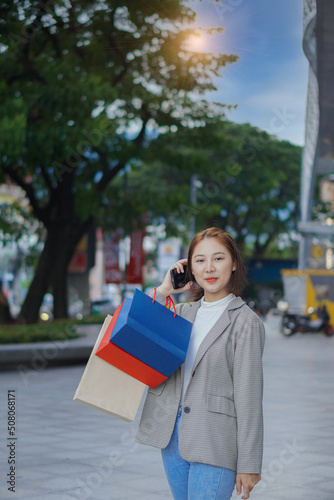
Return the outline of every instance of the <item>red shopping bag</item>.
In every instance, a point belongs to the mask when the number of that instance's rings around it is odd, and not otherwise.
[[[107,362],[143,383],[152,388],[154,388],[168,378],[114,344],[109,341],[122,308],[123,303],[121,306],[118,306],[97,350],[96,355]]]

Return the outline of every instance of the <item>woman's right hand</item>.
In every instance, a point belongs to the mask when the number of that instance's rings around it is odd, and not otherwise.
[[[166,297],[172,294],[181,293],[187,291],[192,287],[193,283],[192,281],[188,282],[184,287],[178,289],[174,289],[172,283],[170,271],[173,269],[176,269],[178,273],[184,272],[183,265],[187,265],[188,259],[181,259],[171,266],[167,272],[163,281],[161,285],[156,290]]]

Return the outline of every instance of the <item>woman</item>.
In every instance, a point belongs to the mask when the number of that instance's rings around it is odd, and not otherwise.
[[[160,286],[156,289],[156,299],[164,305],[169,294],[187,291],[196,283],[198,288],[195,301],[176,305],[177,313],[193,323],[190,341],[185,363],[164,382],[154,389],[149,389],[143,410],[136,440],[141,443],[161,448],[166,475],[175,500],[230,500],[235,485],[239,496],[243,488],[243,499],[248,499],[250,492],[261,477],[263,437],[262,400],[263,381],[262,376],[262,357],[265,333],[261,320],[244,302],[239,296],[245,284],[245,270],[240,254],[232,237],[221,229],[209,228],[197,234],[191,243],[187,259],[180,260],[171,267],[181,273],[186,263],[193,281],[177,291],[173,289],[169,270]]]

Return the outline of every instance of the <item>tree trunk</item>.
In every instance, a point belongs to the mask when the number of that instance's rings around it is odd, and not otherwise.
[[[68,287],[67,283],[68,279],[68,266],[74,252],[77,241],[73,241],[72,227],[70,225],[62,229],[62,230],[58,240],[58,247],[57,258],[55,262],[51,280],[52,293],[54,298],[53,309],[54,319],[68,318]]]
[[[68,265],[75,250],[76,245],[91,224],[91,220],[83,222],[79,225],[73,225],[69,224],[65,227],[59,226],[48,231],[44,247],[39,260],[35,275],[31,284],[20,313],[19,318],[21,322],[30,323],[38,322],[39,317],[39,312],[45,293],[51,290],[54,300],[53,314],[55,319],[65,318],[68,316],[67,289]]]
[[[67,279],[68,275],[67,270],[67,260],[63,266],[57,265],[57,272],[54,276],[52,286],[53,295],[54,299],[54,305],[53,309],[54,319],[68,318],[68,292]],[[63,267],[63,269],[60,268]]]
[[[91,217],[85,221],[66,226],[62,230],[61,236],[59,236],[59,246],[57,254],[57,260],[54,267],[51,283],[54,302],[54,319],[60,319],[68,317],[68,266],[78,244],[81,239],[88,231],[93,221]]]
[[[10,309],[7,298],[4,293],[2,289],[2,285],[0,281],[0,324],[9,324],[13,323],[13,319],[11,315]]]
[[[50,282],[52,271],[57,255],[57,236],[56,232],[49,232],[47,234],[45,243],[40,257],[35,274],[26,296],[19,315],[19,321],[26,323],[33,323],[38,321],[40,308],[45,294],[48,290]]]

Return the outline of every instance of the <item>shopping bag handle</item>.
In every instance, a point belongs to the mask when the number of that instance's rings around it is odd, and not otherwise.
[[[175,304],[171,296],[169,295],[166,299],[165,307],[167,307],[170,311],[172,306],[173,306],[174,310],[174,317],[176,317],[176,309]],[[156,302],[155,301],[156,294],[157,288],[154,288],[154,293],[152,303]]]
[[[171,296],[168,296],[166,300],[165,308],[166,307],[168,307],[169,310],[171,310],[172,305],[174,309],[174,318],[176,315],[176,309],[175,304]]]

